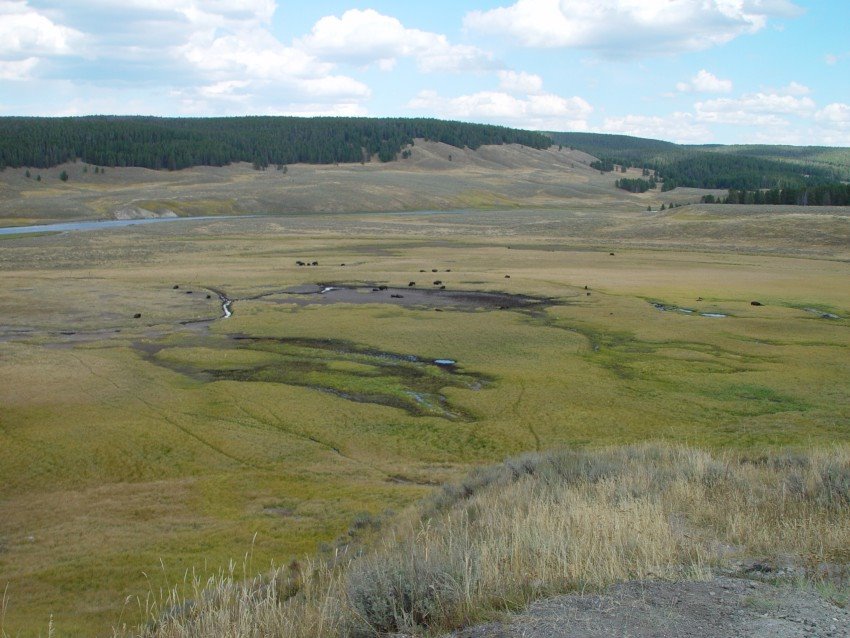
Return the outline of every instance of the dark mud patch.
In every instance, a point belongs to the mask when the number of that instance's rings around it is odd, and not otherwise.
[[[415,355],[381,350],[342,340],[257,337],[241,335],[229,335],[185,340],[176,343],[138,343],[136,348],[147,360],[204,382],[228,381],[272,383],[311,388],[354,402],[378,404],[402,409],[414,416],[434,416],[453,420],[472,421],[474,416],[460,407],[452,404],[442,392],[444,388],[453,387],[476,391],[493,381],[485,375],[466,372],[456,363],[446,365]]]
[[[404,307],[433,309],[437,308],[470,312],[497,310],[522,310],[543,308],[561,303],[555,299],[495,292],[452,290],[408,286],[400,287],[392,287],[384,285],[363,285],[355,286],[329,283],[312,286],[300,286],[255,296],[246,299],[265,299],[276,303],[305,305],[358,304],[390,304]]]

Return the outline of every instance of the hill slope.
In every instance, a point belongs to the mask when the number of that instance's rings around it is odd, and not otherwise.
[[[415,138],[407,157],[394,162],[342,163],[338,165],[290,164],[283,170],[254,170],[250,163],[236,163],[222,167],[199,166],[178,171],[153,170],[135,167],[98,169],[82,162],[68,163],[49,169],[9,168],[0,173],[0,226],[39,222],[113,218],[129,208],[154,212],[172,211],[181,216],[243,214],[433,210],[562,206],[577,199],[591,206],[624,205],[634,210],[644,210],[650,201],[655,208],[660,205],[658,192],[637,198],[614,187],[615,175],[602,175],[588,166],[595,159],[579,151],[550,149],[542,150],[519,144],[484,145],[475,150]],[[687,201],[697,202],[700,196],[692,193]],[[61,181],[63,171],[69,179]],[[673,200],[665,193],[665,202]]]

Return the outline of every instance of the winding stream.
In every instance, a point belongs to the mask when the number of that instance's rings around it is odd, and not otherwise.
[[[402,409],[411,415],[437,417],[455,421],[472,421],[475,417],[460,406],[452,404],[443,392],[446,387],[460,388],[472,391],[480,390],[492,381],[489,376],[464,370],[454,361],[450,364],[412,354],[388,351],[344,340],[270,337],[259,337],[234,334],[189,336],[178,341],[138,342],[134,346],[148,361],[206,383],[225,381],[251,382],[305,387],[358,403],[369,403]]]

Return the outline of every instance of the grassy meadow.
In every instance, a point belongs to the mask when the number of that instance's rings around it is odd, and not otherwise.
[[[613,584],[629,581],[668,581],[673,589],[685,581],[709,581],[716,574],[771,582],[777,592],[790,585],[794,594],[813,590],[826,602],[827,616],[838,624],[839,607],[848,605],[847,565],[850,536],[850,458],[846,444],[825,452],[757,455],[732,451],[712,454],[690,447],[653,443],[582,451],[564,450],[527,454],[476,470],[460,483],[447,485],[373,538],[368,551],[346,551],[325,559],[292,564],[251,579],[233,565],[206,581],[193,576],[184,585],[147,600],[150,621],[136,634],[152,638],[229,635],[298,638],[362,638],[387,635],[444,636],[446,631],[495,620],[509,620],[511,611],[521,611],[532,602],[568,592],[596,593]],[[680,613],[701,604],[682,600],[664,616],[675,623]],[[566,609],[559,614],[560,623],[576,622]],[[468,635],[491,634],[479,628]],[[778,603],[762,600],[766,610]]]
[[[709,449],[753,453],[773,448],[819,449],[850,441],[850,217],[846,211],[692,205],[650,214],[645,199],[608,190],[610,201],[580,200],[572,207],[405,214],[379,213],[294,215],[165,223],[117,230],[5,238],[0,244],[0,544],[1,629],[8,636],[46,635],[51,617],[53,636],[108,635],[112,627],[146,621],[145,599],[186,580],[187,588],[249,555],[249,576],[329,547],[363,517],[401,511],[434,492],[435,486],[510,456],[561,447],[592,448],[657,440]],[[442,304],[437,291],[427,305],[403,303],[409,282],[431,291],[437,279],[450,291],[485,291],[535,297],[539,303],[517,308]],[[319,283],[363,288],[363,301],[330,304],[292,291]],[[232,317],[223,319],[219,292],[234,300]],[[402,299],[369,291],[385,284]],[[456,361],[452,367],[434,365],[436,358]]]

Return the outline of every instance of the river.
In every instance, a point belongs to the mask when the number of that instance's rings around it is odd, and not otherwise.
[[[69,222],[23,226],[5,227],[0,227],[0,235],[27,234],[31,233],[54,232],[81,231],[115,228],[154,223],[200,220],[223,219],[230,219],[235,216],[197,216],[195,217],[169,217],[127,220],[102,220]]]

